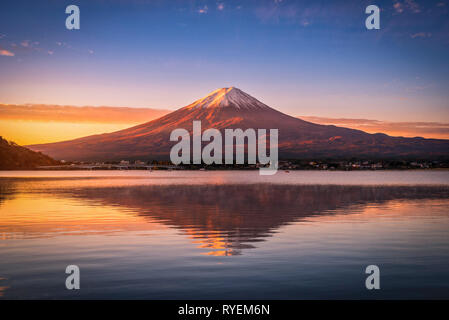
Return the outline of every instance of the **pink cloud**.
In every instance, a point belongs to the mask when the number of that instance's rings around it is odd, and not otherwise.
[[[16,55],[12,52],[8,50],[4,49],[1,49],[0,47],[0,56],[14,56]]]
[[[401,3],[397,2],[393,4],[393,6],[397,13],[402,13],[404,11],[403,6]]]
[[[0,104],[0,119],[7,120],[47,121],[56,122],[98,123],[107,123],[111,124],[122,123],[126,123],[131,125],[152,120],[169,113],[169,110],[144,108],[112,107],[104,106],[100,107],[86,106],[82,107],[54,105],[42,105],[36,104],[28,105]]]
[[[421,9],[419,5],[413,0],[404,0],[403,4],[399,1],[395,1],[395,4],[394,2],[393,7],[397,13],[402,13],[406,10],[413,13],[420,13],[421,11]]]
[[[198,13],[202,14],[206,14],[208,12],[208,8],[206,4],[204,7],[198,9]]]
[[[29,40],[25,40],[21,42],[21,45],[26,48],[30,46],[30,41]]]
[[[336,118],[332,118],[309,116],[300,116],[301,119],[315,123],[326,125],[333,125],[361,130],[370,133],[383,133],[394,136],[399,136],[412,137],[421,136],[427,138],[449,139],[449,123],[437,122],[395,122],[366,119]]]

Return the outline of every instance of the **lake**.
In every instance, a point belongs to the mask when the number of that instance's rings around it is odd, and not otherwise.
[[[0,171],[0,299],[292,299],[449,299],[449,171],[418,171],[355,171],[351,172],[305,171],[278,172],[275,176],[261,176],[256,171]],[[380,270],[380,290],[367,290],[365,286],[365,267],[376,264]],[[67,265],[76,265],[81,269],[81,290],[66,290]]]

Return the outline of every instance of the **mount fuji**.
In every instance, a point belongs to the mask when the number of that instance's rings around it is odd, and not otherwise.
[[[227,129],[279,129],[279,158],[317,159],[330,158],[336,159],[353,158],[393,159],[399,158],[432,159],[449,158],[449,140],[415,138],[393,137],[381,133],[371,134],[362,131],[329,125],[321,125],[305,121],[280,112],[266,105],[238,88],[230,87],[216,90],[193,103],[152,121],[126,129],[110,133],[94,135],[67,141],[27,146],[32,150],[41,152],[57,159],[85,161],[130,160],[169,159],[170,148],[177,143],[170,141],[170,134],[174,129],[183,128],[192,133],[192,124],[194,120],[201,120],[202,131],[212,127],[223,131]]]

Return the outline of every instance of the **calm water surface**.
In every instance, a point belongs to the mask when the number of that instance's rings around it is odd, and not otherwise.
[[[148,298],[153,299],[268,299],[449,298],[449,171],[389,171],[337,172],[315,171],[279,172],[274,176],[259,176],[258,171],[161,171],[157,172],[129,171],[74,171],[70,172],[10,171],[0,173],[0,299]],[[365,290],[365,267],[371,264],[379,265],[381,272],[381,290]],[[65,287],[65,267],[72,263],[81,268],[81,289],[69,291]]]

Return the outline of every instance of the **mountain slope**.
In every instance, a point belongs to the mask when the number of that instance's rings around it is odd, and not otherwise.
[[[56,165],[61,163],[45,155],[28,149],[24,147],[18,145],[13,142],[9,142],[1,137],[0,138],[0,170],[25,169],[32,169],[38,166],[51,165]]]
[[[152,121],[120,131],[106,134],[95,135],[73,140],[54,143],[28,146],[33,150],[41,151],[58,159],[73,160],[109,160],[132,159],[168,159],[171,147],[176,143],[169,140],[171,130],[182,128],[192,131],[192,121],[201,120],[202,130],[209,128],[224,130],[225,128],[279,129],[279,157],[300,158],[350,158],[354,157],[385,158],[410,157],[417,158],[449,158],[449,140],[391,137],[384,134],[369,134],[362,131],[327,125],[319,125],[284,114],[266,105],[237,88],[232,87],[219,89],[185,107]]]

